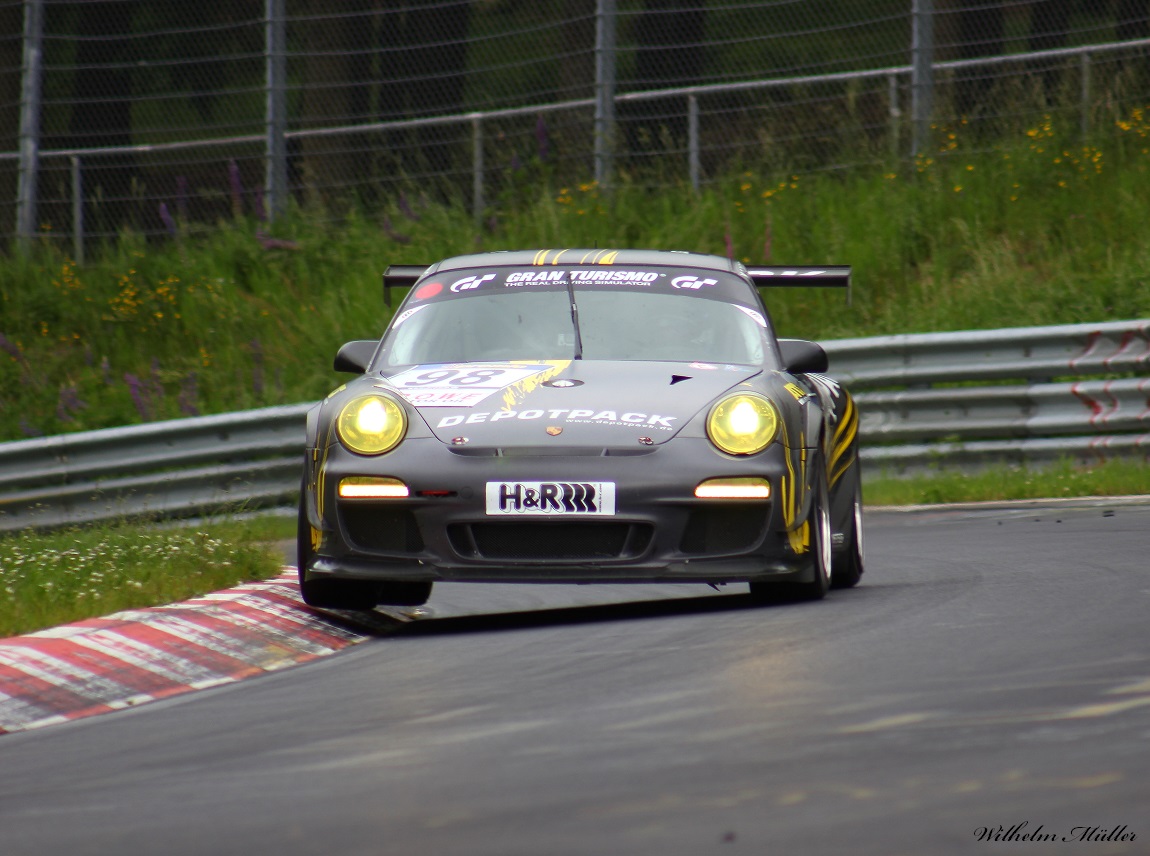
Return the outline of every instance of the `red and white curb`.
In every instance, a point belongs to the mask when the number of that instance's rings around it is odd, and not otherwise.
[[[38,728],[137,705],[282,669],[330,654],[370,638],[372,633],[403,620],[380,614],[358,626],[312,609],[301,601],[294,568],[285,568],[280,576],[264,582],[246,584],[179,603],[139,610],[128,610],[22,636],[0,639],[0,734]]]

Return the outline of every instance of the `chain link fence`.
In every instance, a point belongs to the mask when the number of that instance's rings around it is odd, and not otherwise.
[[[239,215],[268,218],[292,203],[330,211],[352,204],[374,207],[425,197],[462,202],[482,218],[508,186],[550,178],[556,186],[590,181],[699,186],[735,169],[801,171],[882,163],[938,148],[938,139],[959,123],[986,145],[1047,120],[1097,135],[1150,96],[1145,53],[1150,43],[1150,0],[773,0],[474,0],[221,0],[211,3],[158,3],[141,0],[0,0],[0,234],[26,240],[38,235],[71,243],[82,260],[85,239],[115,237],[123,228],[157,236]]]

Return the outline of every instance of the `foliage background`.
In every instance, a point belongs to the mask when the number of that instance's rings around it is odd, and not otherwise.
[[[754,170],[735,171],[698,194],[683,186],[659,192],[626,183],[609,196],[592,182],[561,186],[543,163],[527,168],[498,201],[498,214],[479,227],[464,207],[403,195],[381,211],[297,209],[271,226],[245,210],[203,237],[178,231],[172,240],[152,241],[128,231],[81,268],[48,238],[28,254],[0,260],[0,436],[8,439],[318,399],[339,381],[329,365],[342,341],[378,336],[389,319],[381,298],[381,272],[390,264],[416,264],[478,249],[637,246],[710,252],[754,263],[809,264],[850,262],[857,282],[848,307],[840,294],[787,292],[768,294],[768,304],[783,335],[817,338],[1096,321],[1149,317],[1150,117],[1139,107],[1115,124],[1107,137],[1086,143],[1048,118],[993,149],[971,140],[962,124],[942,130],[939,151],[888,168],[774,175]]]

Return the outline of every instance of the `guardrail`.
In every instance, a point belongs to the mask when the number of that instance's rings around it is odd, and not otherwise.
[[[1095,459],[1117,456],[1150,457],[1150,377],[1129,377],[1150,370],[1150,319],[1124,322],[851,339],[826,342],[831,374],[850,385],[859,406],[863,463],[903,472],[936,465],[967,467],[997,463],[1036,464],[1064,457]],[[143,514],[161,517],[200,514],[227,508],[285,505],[293,501],[299,484],[305,415],[311,403],[3,443],[0,447],[0,531],[51,527]]]
[[[300,483],[305,417],[311,403],[54,436],[0,444],[0,531],[52,527],[139,515],[182,516],[215,512],[228,508],[260,507],[293,502]]]
[[[907,335],[824,342],[830,361],[830,373],[853,390],[859,409],[863,462],[903,473],[941,465],[967,467],[994,464],[1044,464],[1063,457],[1097,461],[1116,456],[1150,457],[1150,377],[1120,377],[1150,372],[1150,319],[1107,323]],[[1110,374],[1111,379],[1085,379]]]

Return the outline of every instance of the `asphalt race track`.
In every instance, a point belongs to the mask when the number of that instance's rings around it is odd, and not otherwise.
[[[1150,505],[1099,502],[1035,508],[868,513],[867,574],[861,586],[814,604],[753,607],[741,593],[677,588],[442,586],[425,617],[328,658],[235,685],[40,730],[0,736],[0,854],[11,856],[182,854],[492,854],[843,854],[1150,854]]]

